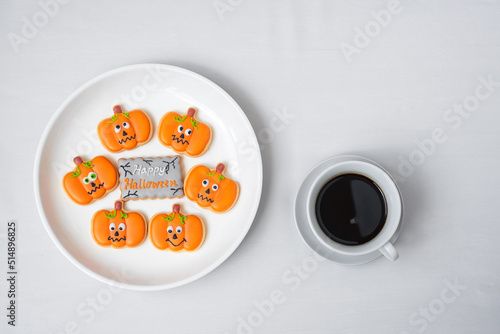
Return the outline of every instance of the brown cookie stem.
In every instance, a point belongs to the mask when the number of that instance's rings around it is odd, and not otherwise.
[[[113,110],[115,114],[118,113],[122,113],[122,109],[120,105],[115,105],[113,108]]]
[[[115,202],[114,205],[115,210],[122,210],[123,204],[123,202],[119,200]]]
[[[73,161],[76,165],[79,165],[83,163],[83,159],[79,156],[78,156],[74,158]]]
[[[180,204],[174,204],[172,208],[174,213],[179,213],[180,211]]]
[[[225,167],[226,166],[222,163],[219,163],[216,168],[216,171],[220,173],[222,173],[224,171]]]
[[[197,109],[190,107],[187,112],[187,115],[191,117],[195,117],[194,116],[197,111]]]

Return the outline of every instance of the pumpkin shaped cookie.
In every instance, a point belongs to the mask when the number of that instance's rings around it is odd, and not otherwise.
[[[208,148],[211,142],[212,135],[211,128],[205,124],[195,120],[195,115],[197,111],[195,108],[189,108],[186,115],[181,115],[175,112],[169,112],[163,116],[158,125],[158,139],[163,145],[171,148],[178,153],[183,153],[189,156],[196,157],[202,155]]]
[[[193,251],[199,248],[203,243],[205,235],[205,229],[203,221],[198,217],[194,215],[185,215],[181,213],[179,204],[174,204],[172,208],[173,212],[168,214],[160,213],[153,216],[150,222],[149,233],[152,244],[157,248],[161,250],[170,250],[175,252],[183,250],[189,251]]]
[[[143,215],[137,212],[126,212],[123,208],[123,201],[116,201],[114,207],[114,211],[102,210],[95,213],[91,221],[91,233],[94,240],[98,245],[104,247],[111,246],[115,248],[131,247],[135,247],[141,244],[145,239],[147,235],[147,224]]]
[[[97,199],[101,198],[114,189],[118,183],[118,174],[116,168],[108,159],[103,156],[98,156],[89,161],[85,162],[79,155],[73,160],[77,167],[73,171],[66,174],[63,179],[63,188],[71,200],[80,205],[85,205],[90,203]]]
[[[103,146],[110,152],[117,153],[126,150],[130,150],[147,143],[151,139],[153,130],[151,121],[149,117],[144,111],[137,109],[130,112],[123,112],[121,106],[117,105],[113,107],[114,115],[110,118],[102,120],[98,125],[97,130],[98,136]]]
[[[236,182],[224,176],[223,172],[225,168],[225,164],[219,163],[214,171],[205,166],[201,165],[193,167],[189,172],[185,180],[185,193],[188,199],[195,202],[202,207],[207,208],[217,213],[225,212],[232,208],[236,202],[239,194],[239,188]]]

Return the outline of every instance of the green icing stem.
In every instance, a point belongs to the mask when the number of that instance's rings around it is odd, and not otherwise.
[[[176,213],[175,213],[171,216],[167,216],[166,218],[162,216],[160,217],[163,219],[168,221],[172,221],[175,217]],[[185,220],[187,219],[187,216],[181,216],[179,213],[179,217],[180,219],[182,224],[185,224]]]
[[[110,122],[109,120],[108,123],[112,123],[116,121],[118,117],[119,113],[112,115]],[[121,113],[124,117],[125,116],[128,120],[130,117],[128,111],[127,113]]]
[[[120,216],[121,219],[128,218],[128,214],[121,212],[121,218]]]
[[[87,162],[82,163],[83,165],[89,168],[93,168],[94,166],[94,165],[91,161],[87,161]]]
[[[118,114],[114,114],[111,118],[110,122],[109,120],[108,123],[113,123],[118,118]]]
[[[209,176],[214,176],[216,172],[216,171],[211,172],[211,173],[208,171],[206,171],[206,174]],[[221,181],[221,180],[225,179],[225,178],[221,173],[218,177],[218,180]]]
[[[198,129],[197,126],[199,123],[200,122],[196,121],[192,118],[191,119],[191,124],[193,125],[194,129]]]
[[[79,166],[75,167],[78,169],[74,172],[73,173],[71,176],[72,178],[77,177],[81,174],[81,170],[80,170]]]
[[[114,211],[113,211],[108,214],[104,213],[104,214],[107,218],[112,219],[116,216],[117,212],[115,209]]]
[[[177,117],[174,117],[174,120],[180,123],[181,122],[183,122],[187,117],[187,115],[185,115],[182,119],[181,116]]]
[[[174,219],[175,215],[175,213],[171,216],[167,216],[166,218],[162,216],[160,217],[163,219],[168,221],[172,221]]]

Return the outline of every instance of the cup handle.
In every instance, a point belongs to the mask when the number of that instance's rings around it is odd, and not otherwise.
[[[385,245],[380,248],[379,249],[380,252],[387,258],[392,261],[394,261],[398,259],[399,257],[399,255],[397,251],[390,241],[385,244]]]

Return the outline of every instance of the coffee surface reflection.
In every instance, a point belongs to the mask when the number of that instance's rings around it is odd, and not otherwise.
[[[369,178],[358,174],[344,174],[334,178],[326,183],[320,191],[316,200],[315,207],[316,218],[321,229],[330,239],[341,244],[348,245],[359,245],[368,242],[378,235],[385,223],[387,215],[387,204],[383,193],[377,184]]]

